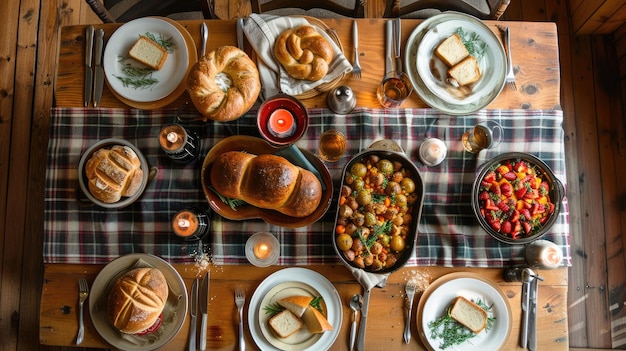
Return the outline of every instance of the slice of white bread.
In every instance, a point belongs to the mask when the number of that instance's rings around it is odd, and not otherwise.
[[[290,311],[298,317],[302,317],[302,316],[313,299],[312,297],[308,296],[290,296],[277,301],[279,305],[285,308]]]
[[[167,50],[151,39],[143,35],[134,43],[129,52],[129,56],[141,63],[155,70],[161,69],[167,58],[168,54]]]
[[[488,314],[485,310],[475,303],[459,295],[454,301],[449,313],[452,318],[469,329],[476,334],[482,331],[487,325]]]
[[[309,332],[313,334],[324,333],[322,332],[333,330],[333,326],[329,323],[325,316],[317,309],[311,306],[308,306],[302,317],[303,320]]]
[[[272,329],[278,336],[282,338],[286,338],[300,330],[304,326],[301,320],[289,310],[284,310],[281,312],[276,314],[269,319],[269,324]]]
[[[469,52],[463,43],[458,33],[456,33],[451,36],[447,38],[436,48],[435,52],[436,56],[440,58],[448,67],[454,66],[470,55]]]
[[[448,70],[448,75],[457,82],[459,86],[465,86],[473,83],[479,80],[481,75],[477,60],[474,56],[469,56]]]

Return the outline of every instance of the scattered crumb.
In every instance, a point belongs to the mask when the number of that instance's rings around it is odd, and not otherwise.
[[[424,292],[428,287],[430,285],[431,279],[430,273],[426,270],[411,269],[413,270],[403,272],[402,275],[403,280],[405,281],[407,285],[411,285],[416,287],[416,294]]]

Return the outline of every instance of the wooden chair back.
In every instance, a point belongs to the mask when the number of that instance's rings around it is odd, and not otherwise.
[[[418,11],[432,9],[440,11],[452,10],[469,14],[481,19],[498,20],[505,11],[511,0],[387,0],[384,15],[385,18],[406,17],[414,17],[418,18],[421,16],[414,14]]]
[[[258,13],[258,14],[281,9],[301,9],[307,11],[317,9],[326,10],[340,16],[356,18],[364,18],[364,0],[290,0],[251,0],[252,13]],[[320,16],[330,17],[323,14]]]
[[[215,18],[212,9],[212,0],[161,0],[157,1],[151,0],[103,0],[85,0],[93,10],[104,23],[125,22],[138,18],[150,16],[160,16],[167,17],[177,14],[197,12],[202,14],[203,18]]]

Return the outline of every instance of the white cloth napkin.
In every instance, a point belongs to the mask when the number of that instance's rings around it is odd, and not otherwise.
[[[367,272],[362,269],[357,268],[348,266],[348,268],[351,272],[357,281],[362,285],[365,290],[369,290],[377,286],[380,287],[384,287],[388,278],[390,273],[383,274],[379,274]]]
[[[249,42],[257,54],[257,64],[263,89],[262,94],[263,100],[281,92],[293,96],[307,92],[324,83],[330,82],[339,76],[352,70],[352,66],[340,49],[327,33],[321,28],[314,25],[320,34],[326,38],[333,47],[335,54],[326,76],[320,80],[315,82],[295,79],[289,76],[280,63],[275,59],[273,51],[275,40],[284,30],[302,25],[311,25],[304,17],[297,17],[251,14],[244,22],[244,32]]]

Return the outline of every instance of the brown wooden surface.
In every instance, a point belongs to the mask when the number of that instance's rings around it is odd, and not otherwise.
[[[502,20],[507,21],[545,21],[557,24],[561,75],[561,105],[565,113],[564,123],[568,181],[567,195],[570,208],[571,243],[574,254],[574,264],[568,271],[568,303],[569,345],[573,351],[624,348],[623,320],[625,275],[623,270],[612,273],[613,267],[592,242],[587,248],[584,238],[588,236],[617,249],[610,259],[623,261],[625,243],[605,240],[610,234],[605,227],[588,231],[589,209],[601,207],[594,215],[609,219],[619,218],[622,242],[626,241],[626,211],[623,186],[624,170],[617,167],[613,170],[596,167],[584,158],[600,159],[600,154],[614,154],[613,165],[626,165],[626,132],[623,127],[626,108],[626,25],[622,25],[612,36],[578,36],[573,32],[568,10],[585,0],[512,0]],[[67,25],[100,23],[84,0],[23,0],[18,1],[0,1],[0,12],[3,16],[0,26],[0,122],[0,199],[0,225],[3,229],[0,235],[0,350],[23,350],[64,351],[93,349],[85,348],[39,345],[39,305],[43,282],[42,246],[45,155],[47,145],[49,109],[52,103],[59,29]],[[581,193],[621,194],[618,202],[582,203]],[[595,134],[577,127],[581,120],[609,120],[613,127],[602,130],[607,123],[596,125]],[[587,143],[599,142],[598,135],[603,135],[606,140],[596,154],[581,151]],[[604,182],[612,178],[619,185],[617,189],[588,181],[588,176],[596,174]],[[586,319],[586,311],[601,311],[601,324]],[[588,278],[597,273],[607,275],[607,280],[588,283]],[[367,0],[365,6],[370,8],[383,0]],[[610,114],[600,113],[606,103],[610,104]],[[620,277],[620,281],[608,282],[608,276]],[[28,165],[17,159],[29,158]],[[617,70],[612,67],[617,61],[620,65]],[[606,98],[621,94],[621,98]]]
[[[560,102],[559,84],[560,80],[557,32],[554,23],[538,22],[507,22],[512,34],[511,41],[518,91],[505,88],[497,99],[487,107],[491,109],[500,108],[550,109],[559,108]],[[357,19],[361,39],[359,44],[360,60],[363,72],[361,81],[353,79],[348,75],[340,84],[350,85],[356,95],[358,106],[380,107],[375,94],[377,84],[381,81],[384,75],[384,19]],[[84,47],[84,26],[62,27],[55,90],[56,105],[66,107],[83,107]],[[236,45],[235,20],[207,20],[210,36],[207,51],[222,45]],[[328,26],[336,29],[348,58],[352,57],[353,44],[351,38],[351,30],[352,20],[342,19],[324,19]],[[113,96],[106,85],[100,107],[128,107]],[[183,21],[182,23],[193,37],[199,48],[199,30],[201,21]],[[325,93],[302,101],[308,107],[325,107]],[[403,44],[420,20],[403,20]],[[415,93],[401,107],[427,107]],[[105,38],[109,38],[118,24],[96,26],[105,28]],[[188,98],[185,92],[179,99],[170,105],[178,108]],[[500,36],[495,21],[487,21],[488,25]]]
[[[550,109],[559,107],[559,76],[558,47],[555,25],[548,23],[509,22],[514,35],[512,39],[513,57],[519,57],[515,64],[520,73],[517,84],[521,88],[518,92],[506,88],[501,95],[489,108],[523,108]],[[84,26],[63,27],[61,32],[59,58],[55,93],[56,105],[63,107],[82,107],[84,45],[83,40]],[[375,97],[376,86],[384,74],[380,61],[384,61],[384,19],[359,20],[359,31],[367,34],[367,40],[360,41],[361,61],[364,73],[361,81],[348,78],[341,84],[349,84],[356,94],[359,106],[379,107]],[[56,287],[66,287],[74,285],[76,276],[72,274],[54,277],[59,281],[56,286],[50,285],[54,279],[51,273],[57,265],[46,265],[44,293],[41,308],[41,343],[70,345],[76,329],[61,323],[58,312],[67,310],[51,302],[66,294],[57,292]],[[544,334],[539,338],[542,345],[551,349],[567,349],[566,308],[567,284],[566,269],[561,269],[558,283],[546,282],[545,288],[549,293],[550,314],[540,319],[540,325],[560,324],[562,328],[537,328]],[[394,315],[388,316],[384,327],[373,328],[368,339],[368,346],[379,348],[401,342],[401,335],[393,336],[393,330],[402,331],[401,299],[389,299],[384,297],[397,296],[401,289],[397,287],[391,295],[372,300],[373,304],[380,304],[381,311],[395,311]],[[209,27],[210,39],[209,49],[223,45],[235,45],[235,22],[231,19],[206,21]],[[328,19],[326,23],[339,32],[345,51],[350,53],[352,44],[350,34],[351,20]],[[514,349],[518,343],[520,307],[519,296],[509,291],[515,318],[515,327],[506,349]],[[344,301],[360,287],[349,275],[329,276],[325,268],[324,274],[337,285],[351,281],[349,293],[341,293]],[[105,107],[126,107],[106,88],[100,106]],[[223,328],[219,340],[231,348],[236,337],[232,334],[233,328]],[[182,22],[197,42],[201,21]],[[309,107],[325,107],[325,94],[302,101]],[[403,31],[405,41],[419,21],[405,19]],[[232,308],[216,311],[218,326],[222,319],[232,320]],[[248,267],[223,267],[245,276],[259,270]],[[427,107],[415,94],[402,107]],[[252,289],[265,275],[257,275],[251,282],[239,281]],[[187,327],[183,329],[174,345],[184,346]],[[494,270],[472,269],[497,279],[501,274],[501,270],[494,276]],[[108,37],[118,25],[102,25]],[[219,278],[215,278],[219,293],[224,293],[233,289],[220,289],[221,282]],[[452,271],[440,268],[428,268],[438,272]],[[341,343],[333,348],[346,349],[345,343]],[[487,22],[497,34],[495,22]],[[231,296],[218,298],[233,303]],[[188,272],[187,267],[179,267],[180,272]],[[57,311],[47,319],[47,311]],[[178,106],[184,101],[179,99],[172,106]],[[102,342],[96,334],[93,338]],[[375,316],[370,315],[371,320],[376,320]],[[344,313],[350,312],[346,306]],[[70,272],[73,266],[67,266]],[[390,323],[392,317],[396,322]],[[47,290],[52,292],[48,297]]]
[[[498,283],[512,309],[512,331],[504,350],[522,350],[518,345],[519,329],[521,318],[520,299],[521,283],[507,283],[502,280],[502,269],[483,269],[428,267],[406,267],[391,274],[387,284],[384,288],[374,288],[371,295],[366,334],[366,350],[424,350],[414,319],[412,323],[412,339],[410,344],[404,344],[402,337],[404,325],[404,286],[407,280],[414,276],[425,274],[434,279],[451,272],[475,272]],[[57,345],[71,345],[75,339],[77,327],[76,301],[77,281],[78,277],[85,277],[91,285],[102,265],[81,266],[53,264],[45,267],[45,281],[42,295],[40,341],[44,344]],[[247,302],[261,281],[270,274],[285,267],[258,268],[250,266],[210,266],[211,278],[208,317],[207,347],[212,350],[233,350],[237,347],[236,309],[233,296],[235,287],[241,286],[245,290]],[[538,326],[538,350],[567,350],[567,268],[560,268],[556,270],[538,272],[545,280],[539,286]],[[347,304],[353,294],[362,292],[362,288],[343,265],[335,266],[326,265],[307,267],[322,274],[332,282],[339,293],[343,306],[343,321],[337,338],[331,350],[348,350],[349,328],[352,313]],[[108,347],[107,343],[97,333],[87,313],[84,347]],[[190,320],[187,318],[180,332],[164,350],[183,350],[186,346]],[[193,280],[204,272],[194,265],[175,265],[176,270],[180,273],[189,289]],[[247,350],[257,349],[249,332],[247,316],[249,306],[247,303],[244,312]],[[414,303],[413,316],[417,315],[417,298]]]

